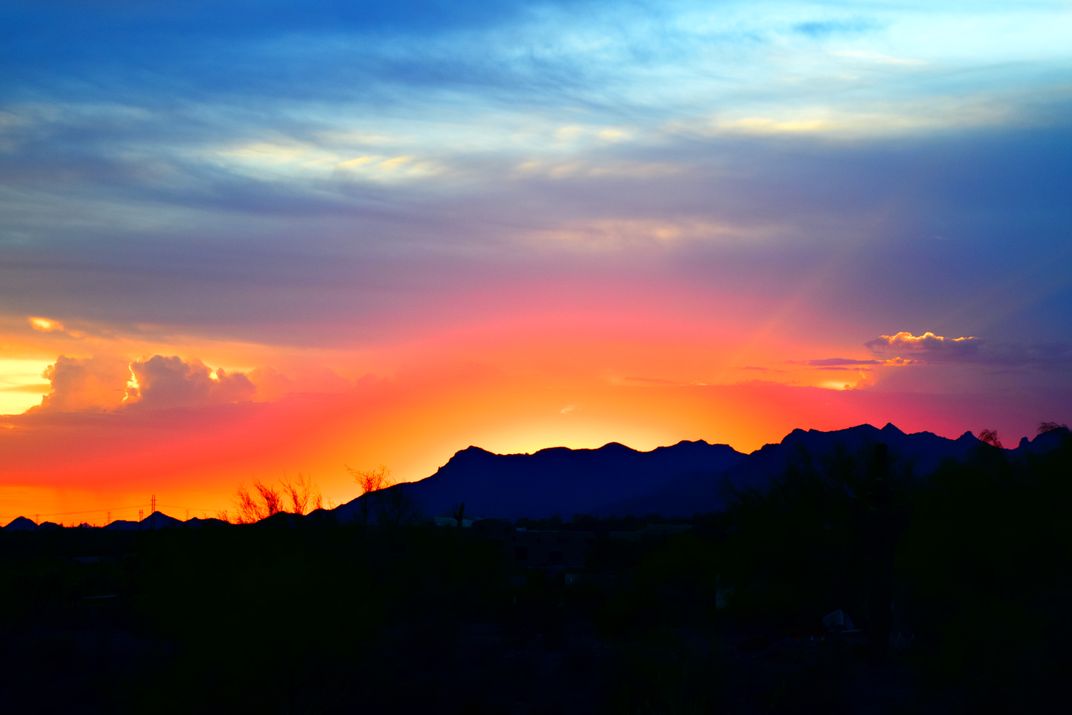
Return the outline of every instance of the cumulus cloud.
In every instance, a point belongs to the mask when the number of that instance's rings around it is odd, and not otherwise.
[[[241,373],[229,374],[221,369],[213,370],[199,360],[185,361],[181,357],[155,355],[147,360],[130,363],[131,380],[127,390],[127,399],[130,403],[153,409],[200,406],[252,401],[256,393],[256,387],[246,375]]]
[[[980,354],[981,341],[974,336],[946,337],[927,331],[917,336],[908,331],[901,331],[890,335],[881,335],[865,344],[873,353],[879,356],[891,358],[903,358],[907,355],[912,359],[928,362],[945,362],[968,361],[976,359]]]
[[[256,393],[256,385],[243,373],[230,374],[221,369],[213,369],[198,360],[185,360],[181,357],[155,355],[147,359],[130,362],[123,358],[103,357],[80,358],[61,356],[43,372],[51,386],[39,405],[31,411],[64,412],[108,411],[138,407],[146,409],[163,409],[181,407],[195,407],[252,401]]]
[[[124,400],[126,382],[129,377],[128,363],[123,359],[104,357],[80,358],[60,356],[55,363],[47,368],[43,375],[50,383],[50,389],[35,411],[73,412],[110,410],[119,407]]]

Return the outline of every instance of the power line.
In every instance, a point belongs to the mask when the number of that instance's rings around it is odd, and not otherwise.
[[[82,514],[103,513],[107,513],[113,511],[122,511],[140,508],[137,506],[126,506],[124,507],[112,507],[97,509],[84,510],[60,512],[50,512],[46,513],[40,512],[35,512],[35,521],[39,521],[40,517],[57,516],[65,516]]]

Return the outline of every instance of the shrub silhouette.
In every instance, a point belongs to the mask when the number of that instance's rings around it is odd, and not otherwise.
[[[300,474],[295,480],[285,478],[277,485],[268,485],[258,480],[254,481],[252,489],[242,486],[236,491],[236,511],[233,516],[226,511],[219,514],[221,519],[239,524],[252,524],[283,512],[303,515],[313,510],[322,508],[322,496],[311,480]]]

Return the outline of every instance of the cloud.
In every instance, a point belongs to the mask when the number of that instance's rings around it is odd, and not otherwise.
[[[902,331],[889,335],[881,335],[865,344],[875,355],[902,358],[906,355],[927,362],[947,362],[970,361],[977,359],[980,352],[981,341],[973,336],[964,336],[952,338],[938,335],[929,330],[917,336],[908,331]]]
[[[901,367],[917,363],[919,360],[896,356],[891,358],[881,359],[865,359],[843,358],[838,357],[815,359],[790,362],[828,371],[850,370],[867,371],[874,367]]]
[[[70,412],[103,411],[115,409],[122,405],[125,395],[125,385],[129,375],[127,362],[123,359],[104,357],[80,358],[60,356],[55,363],[46,369],[43,376],[50,381],[50,390],[43,398],[41,404],[31,411]]]
[[[81,358],[61,356],[43,372],[50,385],[39,406],[32,408],[30,412],[100,412],[134,408],[147,409],[164,409],[182,407],[198,407],[252,401],[256,393],[256,385],[243,373],[230,374],[221,369],[214,370],[198,360],[187,361],[177,356],[154,355],[150,358],[131,362],[119,357],[99,357]]]
[[[177,356],[167,356],[155,355],[147,360],[131,362],[130,367],[131,379],[127,394],[128,401],[144,408],[159,409],[202,406],[252,401],[256,393],[256,387],[246,375],[241,373],[229,374],[221,369],[213,370],[199,360],[188,362]]]
[[[826,358],[803,361],[805,365],[816,367],[838,367],[879,365],[884,363],[884,361],[875,359]]]
[[[633,282],[659,272],[673,281],[785,299],[837,254],[860,258],[825,281],[810,315],[832,308],[853,326],[922,324],[950,294],[972,299],[963,320],[1000,309],[1028,312],[1047,334],[1066,325],[1066,288],[1068,163],[1052,161],[1072,146],[1066,94],[1023,70],[962,72],[951,88],[942,44],[877,10],[866,13],[900,39],[857,36],[872,21],[848,10],[704,9],[693,3],[644,3],[575,9],[509,1],[461,10],[423,1],[417,13],[389,4],[312,1],[298,13],[278,2],[252,13],[244,0],[223,10],[203,2],[130,8],[122,2],[48,9],[48,3],[13,3],[0,8],[7,25],[39,28],[13,40],[2,61],[8,82],[0,92],[0,182],[13,189],[0,195],[0,305],[19,315],[60,316],[69,326],[93,325],[119,333],[150,322],[176,334],[292,344],[367,344],[419,314],[443,323],[458,294],[488,277],[524,273],[553,279],[577,270],[617,270]],[[1001,31],[1000,56],[978,55],[987,65],[1036,53],[1037,34]],[[883,63],[892,54],[920,57],[911,80]],[[820,53],[810,35],[850,35]],[[435,180],[398,181],[416,170],[441,170]],[[911,11],[906,20],[932,22],[930,11]],[[805,89],[815,82],[832,89],[818,98]],[[534,252],[562,256],[534,267]],[[1004,251],[1009,236],[1017,236],[1018,251]],[[973,17],[970,34],[988,36]],[[959,23],[956,9],[941,27]]]
[[[32,316],[27,319],[30,326],[35,331],[48,333],[53,332],[64,332],[64,326],[60,321],[38,316]]]
[[[864,344],[877,356],[891,356],[882,361],[883,365],[912,363],[945,364],[955,363],[980,365],[992,368],[1040,368],[1044,369],[1067,368],[1072,362],[1072,345],[1064,342],[1030,343],[996,343],[986,342],[974,336],[946,337],[927,331],[918,336],[905,330],[891,335],[882,335]]]
[[[851,18],[847,19],[802,22],[792,26],[794,32],[816,39],[824,39],[834,36],[857,35],[880,29],[882,24],[866,18]]]

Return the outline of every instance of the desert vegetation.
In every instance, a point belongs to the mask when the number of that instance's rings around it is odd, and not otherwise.
[[[1017,459],[985,442],[963,463],[950,463],[924,479],[899,455],[878,447],[798,461],[766,490],[739,490],[727,511],[674,520],[643,517],[479,521],[464,529],[461,508],[447,527],[379,517],[342,525],[323,519],[283,522],[272,519],[238,529],[221,524],[139,533],[73,529],[30,534],[0,533],[0,698],[19,710],[46,701],[52,711],[152,712],[613,712],[618,713],[961,712],[1053,712],[1064,693],[1072,595],[1072,533],[1065,511],[1072,494],[1072,440],[1059,425],[1055,448]],[[299,509],[315,504],[281,490],[270,500],[257,489],[257,508]]]
[[[300,473],[295,479],[284,478],[276,484],[268,484],[259,480],[254,481],[252,487],[240,486],[236,492],[236,505],[233,511],[222,511],[217,515],[220,520],[236,524],[253,524],[280,513],[303,515],[324,507],[322,495],[310,478]]]

